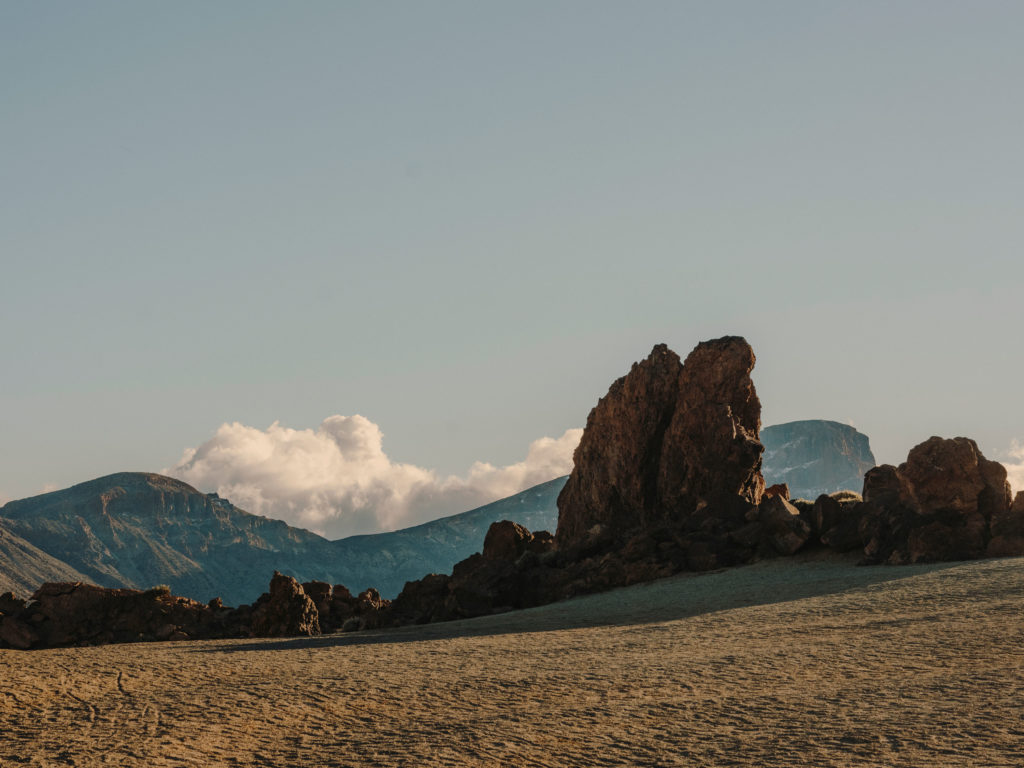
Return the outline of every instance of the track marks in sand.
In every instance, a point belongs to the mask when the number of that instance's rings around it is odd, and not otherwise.
[[[167,643],[0,654],[0,713],[7,737],[0,742],[0,764],[117,766],[552,766],[1015,766],[1024,765],[1024,624],[1024,559],[903,569],[869,569],[834,563],[768,563],[700,577],[682,577],[545,608],[473,621],[306,640]]]

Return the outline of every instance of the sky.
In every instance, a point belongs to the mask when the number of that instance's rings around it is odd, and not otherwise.
[[[182,2],[3,3],[0,11],[0,500],[18,498],[121,470],[169,471],[205,490],[232,489],[238,504],[336,536],[394,527],[463,508],[571,468],[571,447],[598,397],[659,341],[684,354],[702,339],[737,333],[752,343],[764,425],[814,417],[851,423],[869,436],[878,461],[896,463],[929,435],[972,437],[1024,487],[1021,330],[1024,326],[1024,99],[1024,5],[1017,2],[601,2]]]

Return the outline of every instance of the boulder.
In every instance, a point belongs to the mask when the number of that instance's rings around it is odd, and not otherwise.
[[[696,539],[724,538],[728,532],[745,524],[744,514],[759,503],[765,486],[760,473],[760,405],[750,376],[755,360],[751,347],[740,337],[726,337],[698,344],[683,363],[664,345],[656,345],[647,359],[634,365],[626,376],[616,381],[589,415],[584,433],[574,455],[574,469],[558,499],[559,517],[556,539],[559,549],[587,556],[614,549],[636,532],[667,525],[678,530],[697,534]]]
[[[251,634],[256,637],[279,637],[320,635],[319,615],[314,602],[295,579],[275,571],[270,583],[269,592],[264,594],[254,605],[251,622]]]
[[[511,521],[505,520],[492,523],[485,536],[482,554],[486,560],[501,560],[516,561],[528,548],[534,536],[523,526]]]
[[[763,498],[769,498],[779,496],[788,501],[790,501],[790,491],[788,485],[785,483],[778,483],[766,488],[763,495]]]
[[[843,553],[863,549],[864,543],[860,530],[860,523],[864,510],[859,496],[852,495],[848,500],[840,500],[839,494],[821,494],[815,502],[811,512],[812,535],[816,536],[820,542],[834,551]]]
[[[994,513],[990,522],[991,537],[986,549],[986,555],[990,557],[1013,556],[1024,555],[1024,491],[1020,491],[1016,496],[1009,510]]]
[[[947,439],[933,437],[911,449],[905,462],[898,467],[885,465],[872,469],[865,475],[863,516],[859,524],[867,561],[895,564],[972,559],[1013,548],[1014,523],[1010,514],[1010,493],[1004,466],[984,457],[973,440],[962,437]],[[1001,536],[995,546],[990,542],[996,532]]]
[[[18,618],[9,615],[0,617],[0,648],[5,644],[10,647],[21,650],[29,649],[38,642],[39,636],[28,624]]]
[[[781,555],[792,555],[802,548],[811,537],[811,527],[800,515],[800,511],[780,495],[774,495],[761,502],[759,518],[762,538],[774,553]]]

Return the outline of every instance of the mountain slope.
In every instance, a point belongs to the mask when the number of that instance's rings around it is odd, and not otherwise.
[[[42,583],[48,581],[76,581],[85,579],[84,575],[13,533],[0,520],[0,594],[10,591],[21,596],[26,596]]]
[[[803,420],[765,427],[760,432],[760,438],[765,448],[762,461],[762,473],[767,484],[788,483],[792,497],[815,499],[819,494],[845,490],[862,491],[864,472],[875,466],[875,459],[871,451],[868,437],[851,426],[828,420]]]
[[[467,512],[439,519],[413,527],[392,532],[349,537],[334,542],[340,557],[354,576],[351,583],[344,582],[357,591],[373,585],[386,597],[393,597],[400,592],[406,581],[418,579],[429,573],[449,573],[455,563],[482,549],[483,540],[491,523],[506,519],[519,523],[532,531],[545,530],[553,532],[558,522],[557,498],[568,477],[560,477],[525,490],[515,495]]]
[[[330,577],[335,558],[330,542],[316,535],[278,521],[249,514],[214,495],[206,495],[177,480],[147,473],[119,473],[77,485],[67,489],[9,503],[0,509],[0,516],[10,531],[84,575],[87,580],[100,585],[144,588],[166,582],[175,593],[206,600],[217,595],[229,602],[252,600],[262,591],[274,569],[288,570],[303,579]]]
[[[275,569],[304,581],[317,580],[344,584],[356,592],[373,585],[387,597],[396,594],[406,582],[432,572],[448,572],[457,561],[479,550],[491,521],[508,518],[532,528],[553,528],[557,518],[556,499],[564,477],[475,510],[400,531],[329,541],[311,532],[243,511],[215,494],[204,494],[179,480],[148,473],[120,473],[89,481],[63,490],[11,502],[0,508],[0,592],[9,589],[26,596],[45,580],[86,580],[101,586],[145,588],[167,583],[175,594],[205,600],[220,595],[228,605],[251,602],[262,593]]]

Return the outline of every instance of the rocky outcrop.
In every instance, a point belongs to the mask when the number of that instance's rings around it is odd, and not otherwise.
[[[559,518],[556,539],[560,549],[585,553],[609,549],[639,533],[665,528],[690,535],[684,548],[728,551],[726,532],[743,524],[745,512],[759,503],[765,486],[760,473],[760,405],[750,376],[755,360],[751,347],[740,337],[727,337],[699,344],[681,365],[678,356],[664,345],[656,345],[647,359],[634,365],[626,376],[616,381],[590,414],[574,459],[574,469],[559,498]]]
[[[998,539],[990,554],[1021,554],[1013,541],[1015,530],[1005,469],[1000,463],[985,459],[974,441],[963,437],[948,439],[933,437],[911,449],[906,462],[897,467],[886,465],[870,470],[865,477],[860,532],[865,544],[867,562],[906,563],[974,559],[989,553],[994,534]]]
[[[242,632],[231,611],[173,595],[164,586],[147,590],[109,589],[81,582],[46,583],[34,593],[30,601],[16,601],[10,594],[0,600],[0,644],[20,649],[160,640],[180,640],[237,635]]]
[[[263,595],[253,606],[251,631],[254,636],[271,637],[314,635],[320,634],[319,614],[313,601],[295,578],[275,572],[271,581],[269,592]]]
[[[760,553],[770,556],[797,551],[809,538],[809,527],[777,488],[770,504],[758,508],[765,487],[759,471],[761,446],[758,440],[760,405],[750,377],[755,355],[743,338],[727,337],[699,344],[683,362],[664,345],[658,345],[624,377],[615,382],[591,412],[574,460],[575,466],[559,498],[559,520],[555,538],[544,532],[535,534],[507,520],[491,525],[482,552],[457,563],[450,576],[433,575],[407,584],[383,618],[384,623],[409,623],[457,618],[534,605],[666,576],[681,570],[705,570],[748,561]]]
[[[864,474],[876,464],[870,448],[868,437],[851,426],[828,420],[803,420],[765,427],[760,431],[760,439],[764,446],[762,473],[767,483],[787,483],[792,496],[810,499],[846,489],[858,490],[862,487]]]
[[[1024,554],[1024,491],[1020,491],[1016,496],[1009,509],[993,513],[990,523],[991,538],[986,549],[986,554],[990,557],[1013,556]]]

